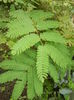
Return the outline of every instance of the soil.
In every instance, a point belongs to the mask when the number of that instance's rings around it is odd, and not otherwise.
[[[14,86],[14,82],[9,82],[11,83],[1,84],[0,83],[0,100],[10,100],[10,97]],[[3,87],[5,87],[5,90],[3,92],[1,89]]]

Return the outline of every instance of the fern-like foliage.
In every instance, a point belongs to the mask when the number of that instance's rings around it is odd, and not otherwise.
[[[7,33],[7,37],[13,38],[13,39],[23,35],[25,34],[29,34],[29,32],[34,32],[35,30],[34,26],[32,25],[32,21],[26,13],[23,12],[25,11],[19,10],[18,11],[14,11],[9,14],[15,19],[13,20],[11,20],[10,23],[7,24],[7,26],[9,29]],[[19,27],[20,27],[20,28],[19,29]],[[16,30],[15,31],[15,29],[16,29]]]
[[[68,65],[69,63],[70,65],[70,60],[68,56],[67,55],[65,60],[64,58],[66,57],[62,54],[61,53],[56,47],[55,47],[51,45],[49,45],[47,44],[45,48],[47,49],[47,52],[50,57],[51,57],[54,62],[62,68],[66,68]],[[54,53],[53,51],[54,49]]]
[[[24,73],[24,76],[21,81],[17,81],[14,87],[13,92],[11,97],[13,100],[17,100],[21,94],[24,89],[24,88],[26,84],[26,73]]]
[[[53,29],[57,29],[59,26],[59,22],[54,20],[51,20],[51,19],[54,15],[51,13],[40,10],[34,10],[30,12],[25,12],[21,10],[16,10],[18,11],[11,12],[10,14],[14,19],[10,21],[7,25],[9,27],[9,31],[7,33],[7,37],[14,38],[12,39],[25,35],[25,36],[21,38],[21,39],[16,42],[12,49],[12,54],[19,54],[25,51],[29,48],[35,46],[36,43],[40,42],[42,44],[40,45],[45,45],[44,47],[40,47],[38,44],[39,48],[38,46],[37,61],[36,65],[37,67],[37,72],[39,79],[43,82],[47,75],[48,71],[48,56],[52,58],[53,62],[55,63],[62,68],[67,68],[67,67],[69,63],[69,58],[67,54],[66,57],[63,53],[63,56],[60,50],[59,52],[59,48],[61,47],[56,48],[58,47],[55,45],[53,45],[58,43],[58,45],[62,44],[62,45],[66,44],[66,41],[61,35],[58,31],[54,30]],[[46,45],[46,42],[50,43],[48,44],[50,45]],[[51,44],[50,46],[51,42],[53,42],[52,46]],[[43,64],[43,62],[45,62],[46,60],[46,63]],[[48,50],[43,50],[46,48]],[[16,31],[15,29],[16,27]],[[52,28],[52,31],[51,30]],[[65,58],[67,59],[64,59]]]
[[[38,96],[42,96],[41,95],[43,92],[43,85],[41,81],[39,79],[37,75],[37,73],[36,68],[33,68],[34,72],[33,70],[34,78],[34,83],[35,91]]]
[[[36,44],[38,41],[39,43],[39,39],[40,40],[38,35],[34,34],[29,34],[31,35],[28,35],[22,38],[16,43],[12,49],[14,50],[12,50],[12,54],[16,55],[14,54],[19,54],[29,48]]]
[[[41,95],[43,92],[43,83],[46,78],[47,78],[48,74],[51,76],[56,83],[59,83],[59,76],[58,72],[59,68],[61,70],[65,69],[65,70],[69,67],[71,63],[67,46],[66,47],[66,42],[67,42],[64,37],[63,38],[58,30],[59,26],[59,22],[58,21],[53,19],[54,14],[41,10],[34,10],[25,12],[22,10],[11,11],[10,14],[11,19],[7,25],[8,29],[7,34],[6,33],[7,38],[13,39],[15,43],[12,48],[11,51],[12,55],[15,55],[13,56],[12,56],[10,61],[8,60],[1,63],[0,66],[2,68],[8,70],[8,71],[0,75],[0,82],[3,83],[9,81],[13,81],[11,80],[17,79],[11,98],[15,99],[16,100],[19,98],[23,90],[25,85],[27,84],[27,95],[29,99],[33,99],[36,95],[41,96]],[[16,90],[18,90],[18,91],[15,95]]]
[[[57,84],[59,81],[59,75],[57,71],[56,66],[51,63],[50,62],[49,60],[49,67],[48,68],[49,74]],[[54,75],[54,73],[55,73],[55,74]]]
[[[47,55],[43,46],[39,46],[38,48],[37,59],[37,65],[36,63],[37,68],[37,72],[39,79],[43,82],[44,82],[44,78],[46,78],[48,73],[48,67],[49,63],[48,59],[48,55]]]
[[[29,99],[33,99],[35,96],[34,83],[33,68],[31,66],[28,70],[28,87],[27,91],[28,97]]]
[[[19,79],[17,78],[21,79],[22,75],[23,75],[25,74],[21,72],[11,71],[7,71],[7,72],[0,75],[0,83],[4,83],[9,81],[13,81],[15,79]]]
[[[13,91],[11,97],[13,100],[17,100],[20,96],[22,93],[24,89],[26,84],[27,84],[27,90],[28,88],[27,92],[28,96],[29,99],[33,99],[36,95],[40,96],[43,92],[43,85],[39,80],[37,76],[37,74],[35,65],[34,61],[35,62],[32,58],[32,57],[26,55],[26,54],[22,54],[18,56],[14,56],[10,59],[12,60],[8,60],[4,61],[0,64],[0,68],[7,70],[6,72],[1,74],[0,77],[0,83],[5,83],[11,81],[16,80],[16,83],[15,83]],[[38,87],[40,87],[40,89],[36,88]],[[23,61],[27,60],[26,61],[26,62]],[[37,87],[36,86],[37,83]]]
[[[49,31],[47,32],[43,32],[40,36],[42,39],[50,42],[61,43],[65,44],[64,43],[66,42],[64,38],[60,35],[61,34],[55,31]]]

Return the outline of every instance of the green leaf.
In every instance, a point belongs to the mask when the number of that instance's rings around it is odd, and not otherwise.
[[[48,55],[51,57],[54,62],[55,63],[61,67],[62,68],[67,68],[71,62],[68,56],[66,55],[65,57],[55,46],[48,44],[50,45],[46,44],[48,45],[45,45],[45,47],[47,50]]]
[[[22,79],[22,81],[16,81],[16,85],[15,83],[14,87],[11,98],[14,100],[17,100],[19,98],[23,91],[26,84],[26,73],[24,73],[24,75]]]
[[[14,38],[13,39],[21,36],[25,34],[29,34],[29,32],[35,32],[35,29],[33,25],[32,21],[27,14],[26,12],[25,14],[25,12],[21,10],[17,10],[17,11],[11,13],[12,16],[16,18],[15,19],[10,21],[7,25],[7,26],[9,29],[6,36],[10,38]]]
[[[44,78],[48,77],[47,76],[48,70],[49,61],[48,60],[48,55],[46,53],[46,51],[45,51],[43,46],[39,46],[38,48],[37,55],[37,63],[36,64],[38,77],[41,82],[43,83],[44,82]]]
[[[65,44],[59,44],[57,43],[52,45],[54,46],[61,52],[62,52],[63,55],[70,56],[70,52],[68,48]]]
[[[27,94],[29,99],[33,99],[35,96],[34,83],[33,68],[31,66],[28,70],[28,81]]]
[[[34,61],[36,58],[36,50],[32,49],[29,49],[25,51],[25,54],[32,58]]]
[[[59,27],[59,22],[57,21],[51,20],[48,20],[44,21],[39,21],[39,23],[37,23],[37,29],[40,30],[44,30],[53,29],[54,28],[55,29]]]
[[[12,59],[16,61],[17,63],[21,63],[26,65],[31,66],[35,65],[35,60],[34,62],[33,58],[31,58],[27,55],[24,53],[22,53],[19,55],[12,56]]]
[[[65,43],[66,42],[64,38],[61,36],[59,32],[55,31],[46,31],[48,32],[44,32],[41,34],[40,35],[41,38],[46,41],[50,41],[51,43],[51,41],[57,43]]]
[[[34,34],[30,34],[30,35],[25,36],[19,40],[18,41],[13,47],[12,49],[12,53],[13,55],[22,53],[23,52],[29,48],[33,46],[38,42],[40,41],[40,39],[38,35]]]
[[[53,79],[57,84],[59,81],[59,75],[55,65],[54,65],[51,63],[49,63],[49,68],[48,66],[49,74]]]
[[[3,83],[13,81],[15,79],[21,79],[21,77],[25,75],[24,74],[23,72],[12,71],[8,71],[6,72],[1,74],[0,77],[0,83]]]
[[[29,13],[30,17],[33,17],[31,18],[37,22],[41,21],[39,20],[44,20],[48,18],[52,18],[54,15],[54,14],[50,12],[46,12],[42,10],[34,10]]]
[[[35,91],[38,96],[41,96],[43,92],[43,84],[39,79],[37,75],[37,73],[36,68],[33,68],[34,80],[34,85]]]
[[[17,70],[26,71],[27,70],[29,66],[26,64],[21,63],[17,62],[14,60],[6,60],[1,63],[0,64],[0,68],[8,70]]]

